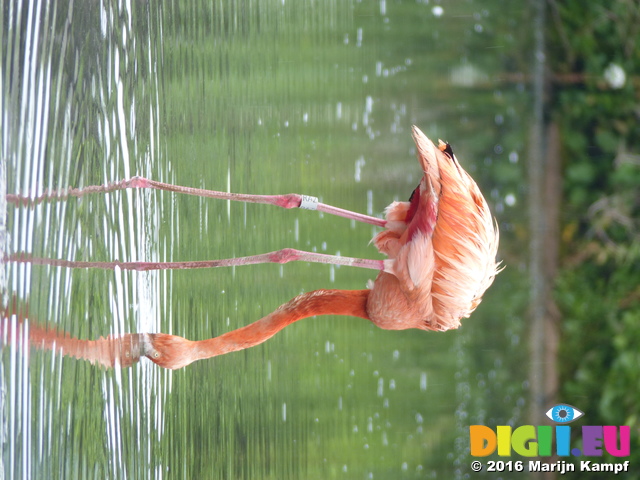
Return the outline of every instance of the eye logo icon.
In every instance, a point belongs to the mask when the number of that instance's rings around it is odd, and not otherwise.
[[[546,416],[553,421],[557,423],[569,423],[579,418],[584,415],[584,412],[570,405],[566,404],[558,404],[551,408],[546,412]]]

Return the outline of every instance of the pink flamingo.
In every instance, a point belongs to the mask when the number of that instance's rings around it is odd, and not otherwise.
[[[394,202],[387,207],[384,220],[344,210],[320,203],[315,198],[296,194],[267,196],[227,193],[177,186],[137,177],[110,185],[70,189],[62,193],[48,193],[33,199],[16,195],[7,195],[7,200],[19,205],[29,205],[47,200],[131,188],[152,188],[213,198],[270,204],[286,208],[303,208],[312,209],[383,227],[373,240],[377,249],[388,257],[385,261],[334,256],[289,249],[249,257],[199,262],[150,263],[146,262],[81,262],[35,258],[19,253],[7,257],[7,261],[24,262],[81,268],[116,268],[142,270],[173,268],[202,268],[272,262],[306,261],[371,268],[379,271],[377,278],[364,290],[317,290],[299,295],[265,317],[249,325],[208,340],[191,341],[179,336],[160,333],[127,334],[121,337],[95,340],[91,348],[103,351],[99,359],[89,357],[86,349],[75,342],[89,342],[62,335],[55,344],[45,333],[36,340],[42,348],[61,348],[65,340],[68,354],[111,366],[117,363],[126,367],[144,356],[163,368],[179,369],[195,361],[248,348],[264,342],[286,326],[300,319],[320,315],[343,315],[365,318],[381,328],[392,330],[415,329],[441,331],[458,328],[461,319],[470,316],[500,269],[496,260],[499,237],[497,225],[491,216],[487,203],[473,179],[459,164],[449,145],[441,142],[437,147],[417,127],[413,127],[413,136],[424,175],[407,202]]]

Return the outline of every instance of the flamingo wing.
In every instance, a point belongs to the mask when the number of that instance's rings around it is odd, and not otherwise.
[[[457,161],[449,145],[442,142],[437,147],[417,127],[413,127],[413,136],[424,175],[408,202],[394,202],[386,209],[387,227],[373,239],[379,251],[389,257],[385,262],[385,269],[374,282],[368,307],[372,318],[379,317],[377,323],[383,328],[418,328],[442,331],[459,327],[461,318],[468,317],[480,302],[482,296],[499,270],[495,260],[498,243],[497,227],[491,216],[487,203],[473,180]]]

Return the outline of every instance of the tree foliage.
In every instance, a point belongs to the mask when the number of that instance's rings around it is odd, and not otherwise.
[[[587,413],[590,425],[631,425],[635,444],[640,424],[640,403],[638,393],[640,382],[640,100],[638,71],[640,67],[640,3],[629,0],[583,2],[579,0],[550,3],[549,59],[555,81],[549,110],[552,120],[561,126],[564,166],[564,193],[562,227],[562,264],[556,287],[557,301],[562,313],[562,339],[559,362],[561,370],[561,400],[574,403]],[[632,446],[631,464],[640,462],[640,452]]]

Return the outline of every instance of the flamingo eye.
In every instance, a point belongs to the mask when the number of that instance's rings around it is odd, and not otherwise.
[[[584,412],[570,405],[566,404],[558,404],[551,408],[545,413],[547,417],[555,422],[560,423],[567,423],[571,422],[584,415]]]
[[[159,352],[155,351],[157,352],[154,352],[154,358],[158,358],[160,356]]]

